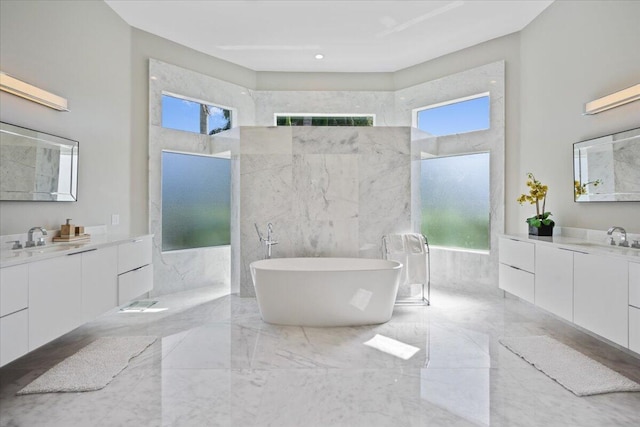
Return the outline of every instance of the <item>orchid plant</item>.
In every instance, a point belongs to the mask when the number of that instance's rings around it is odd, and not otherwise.
[[[527,202],[536,206],[536,215],[526,219],[527,223],[531,226],[539,228],[544,225],[547,226],[554,224],[553,220],[549,218],[552,214],[549,212],[545,211],[546,199],[548,187],[536,179],[532,172],[527,173],[528,178],[526,184],[529,189],[529,193],[520,195],[517,200],[521,205]]]

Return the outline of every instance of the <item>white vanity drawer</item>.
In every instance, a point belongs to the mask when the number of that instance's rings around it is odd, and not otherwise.
[[[629,262],[629,305],[640,308],[640,263]]]
[[[118,277],[118,305],[121,305],[153,289],[153,265],[147,265],[147,266],[136,269],[120,275]]]
[[[637,353],[640,353],[640,309],[629,306],[629,349]]]
[[[28,310],[26,309],[1,318],[0,319],[0,367],[12,361],[25,354],[29,351],[29,347]]]
[[[118,274],[121,274],[151,263],[152,261],[152,240],[151,236],[136,239],[129,242],[123,243],[118,246]]]
[[[500,263],[499,266],[499,287],[504,290],[525,300],[532,303],[534,302],[534,275],[535,274]]]
[[[22,310],[28,306],[28,264],[13,266],[0,269],[0,317]]]
[[[506,264],[533,273],[534,271],[534,264],[535,258],[534,251],[536,246],[532,243],[519,241],[507,238],[500,238],[499,243],[499,255],[500,263]]]

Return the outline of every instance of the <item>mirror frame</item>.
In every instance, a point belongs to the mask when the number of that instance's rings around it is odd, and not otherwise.
[[[573,146],[573,156],[574,202],[579,203],[610,202],[635,202],[640,201],[640,191],[627,193],[606,192],[602,190],[598,191],[599,186],[602,182],[596,183],[602,178],[588,177],[588,183],[582,183],[582,170],[583,166],[582,159],[585,155],[580,152],[584,149],[630,141],[640,146],[640,127],[639,127],[574,143]],[[615,164],[612,160],[610,175],[613,176],[615,171]],[[640,178],[640,168],[630,168],[638,171]],[[640,155],[637,161],[640,164]],[[635,156],[634,159],[634,164],[636,161]]]
[[[7,189],[0,190],[0,201],[14,201],[73,202],[77,201],[79,150],[79,142],[74,140],[19,126],[4,122],[0,122],[0,150],[3,149],[3,140],[6,135],[17,136],[19,141],[24,142],[25,146],[33,144],[36,149],[39,145],[41,148],[53,146],[64,147],[70,152],[71,156],[69,163],[68,168],[65,172],[65,180],[68,176],[68,191],[50,192],[27,191]],[[3,153],[0,157],[0,173],[4,182],[11,173],[10,165]],[[60,177],[59,166],[57,172]]]

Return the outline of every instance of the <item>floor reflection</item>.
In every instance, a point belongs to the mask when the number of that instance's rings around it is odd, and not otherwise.
[[[505,426],[576,425],[584,426],[637,425],[640,418],[640,393],[622,393],[578,398],[498,344],[499,337],[548,334],[640,382],[639,361],[518,300],[489,295],[434,289],[431,306],[396,306],[391,321],[381,325],[333,328],[313,328],[271,325],[262,322],[255,300],[201,290],[165,296],[156,305],[169,310],[150,313],[111,313],[0,369],[0,426],[109,426],[130,425],[159,426],[367,426]],[[96,392],[14,396],[17,391],[54,364],[101,336],[154,335],[161,338],[138,357],[104,389]],[[375,348],[362,344],[373,340]]]

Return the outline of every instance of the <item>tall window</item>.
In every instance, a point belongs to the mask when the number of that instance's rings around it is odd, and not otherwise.
[[[212,135],[231,128],[232,126],[232,111],[226,108],[162,93],[162,127],[197,133]]]
[[[431,245],[478,250],[489,250],[490,230],[489,224],[490,216],[489,153],[472,154],[446,157],[437,157],[422,160],[421,168],[422,233],[426,235]]]
[[[276,126],[374,126],[375,119],[375,115],[353,115],[331,114],[275,114]]]
[[[488,92],[480,94],[436,104],[414,110],[414,123],[416,127],[434,136],[441,136],[489,129],[490,125],[490,97]]]
[[[162,156],[162,250],[167,251],[225,245],[230,245],[230,159],[201,155],[163,151]]]

